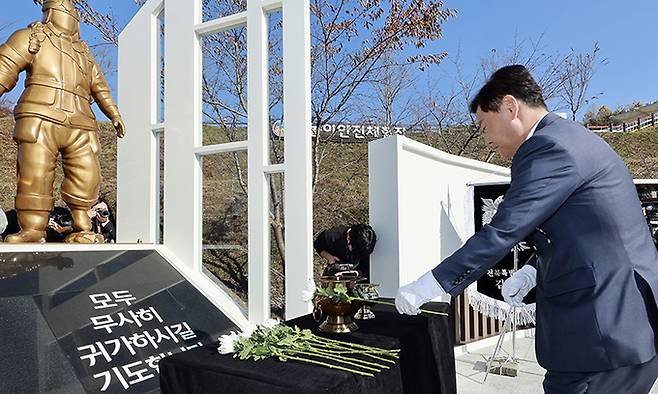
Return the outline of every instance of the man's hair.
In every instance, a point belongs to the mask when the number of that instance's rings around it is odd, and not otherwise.
[[[370,255],[374,249],[376,242],[376,234],[371,226],[364,224],[358,224],[350,227],[350,236],[352,248],[352,252],[358,259],[364,258]]]
[[[529,106],[535,108],[540,107],[547,108],[543,98],[541,89],[525,66],[521,65],[510,65],[499,69],[495,71],[471,102],[469,108],[472,113],[475,113],[479,107],[483,112],[488,112],[493,111],[497,112],[505,95],[510,95],[523,102]]]

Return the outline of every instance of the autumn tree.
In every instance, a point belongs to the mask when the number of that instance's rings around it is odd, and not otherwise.
[[[586,125],[597,126],[606,126],[610,124],[612,116],[615,114],[607,105],[602,105],[597,108],[589,111],[585,113],[583,121]]]

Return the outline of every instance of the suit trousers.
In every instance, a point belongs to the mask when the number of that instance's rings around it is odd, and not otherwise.
[[[658,376],[658,356],[656,356],[648,362],[642,364],[617,368],[613,370],[589,373],[557,372],[547,371],[543,384],[545,394],[645,394],[649,393]]]

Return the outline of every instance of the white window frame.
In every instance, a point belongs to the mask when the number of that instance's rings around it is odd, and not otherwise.
[[[128,129],[126,138],[118,146],[117,234],[119,242],[157,243],[159,203],[159,132],[165,132],[164,250],[175,259],[177,268],[230,316],[240,321],[239,309],[221,289],[205,276],[202,265],[202,159],[206,155],[243,151],[248,152],[248,227],[248,273],[248,319],[254,324],[270,318],[270,244],[268,175],[283,174],[285,183],[284,204],[286,250],[285,309],[287,319],[310,313],[310,305],[301,300],[301,292],[313,275],[312,252],[312,195],[310,61],[310,23],[309,0],[247,0],[247,11],[205,22],[201,21],[201,0],[170,1],[149,0],[121,34],[119,45],[119,103]],[[248,140],[208,146],[202,144],[202,57],[200,41],[204,36],[240,26],[247,26],[248,80]],[[268,13],[282,11],[283,27],[284,101],[283,111],[286,128],[284,164],[269,164]],[[158,124],[159,92],[159,16],[164,9],[165,15],[176,15],[166,19],[165,50],[165,123]]]

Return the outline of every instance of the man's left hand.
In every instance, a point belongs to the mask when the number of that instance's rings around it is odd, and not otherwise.
[[[512,306],[519,307],[523,306],[523,299],[530,291],[530,290],[536,286],[536,269],[532,266],[527,264],[517,271],[510,277],[504,281],[501,292],[506,303]]]
[[[416,315],[420,313],[420,307],[424,304],[439,296],[447,294],[435,279],[431,271],[429,271],[417,280],[405,286],[400,287],[397,293],[395,301],[396,308],[400,314]]]

